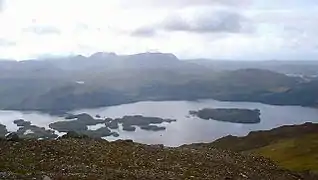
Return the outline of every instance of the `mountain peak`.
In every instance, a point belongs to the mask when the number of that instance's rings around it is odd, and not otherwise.
[[[167,53],[151,52],[145,52],[147,53],[142,53],[130,55],[126,56],[130,59],[145,61],[156,61],[165,62],[170,61],[168,62],[175,61],[179,61],[179,60],[175,55],[171,53]]]
[[[110,52],[111,53],[103,52],[97,52],[93,54],[89,57],[92,58],[104,58],[115,57],[118,55],[116,53]]]

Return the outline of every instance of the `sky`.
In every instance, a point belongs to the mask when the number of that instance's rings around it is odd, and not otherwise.
[[[97,52],[114,52],[118,54],[130,54],[146,52],[158,52],[173,53],[182,59],[197,58],[225,59],[260,60],[318,60],[318,0],[312,0],[26,0],[0,0],[0,58],[21,60],[30,58],[73,55],[77,54],[88,55]]]

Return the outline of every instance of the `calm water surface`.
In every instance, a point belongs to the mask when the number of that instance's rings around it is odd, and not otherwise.
[[[154,132],[146,131],[138,129],[134,132],[126,132],[118,129],[120,135],[117,139],[132,139],[138,142],[150,144],[164,144],[170,146],[176,146],[188,143],[201,142],[210,142],[216,139],[230,134],[235,135],[242,136],[253,130],[263,130],[272,128],[287,124],[299,124],[309,121],[318,123],[318,109],[295,106],[275,106],[258,103],[242,102],[224,102],[213,100],[201,100],[199,101],[166,101],[156,102],[150,101],[99,108],[91,109],[85,109],[73,111],[72,113],[87,113],[93,116],[98,115],[105,117],[117,118],[127,115],[137,115],[152,116],[164,118],[170,118],[177,119],[177,122],[170,123],[163,123],[162,125],[167,127],[166,131]],[[210,120],[204,120],[194,117],[188,117],[189,110],[198,110],[203,108],[236,108],[259,109],[261,112],[261,123],[257,124],[238,124],[222,122]],[[18,129],[13,123],[13,120],[20,118],[30,121],[35,125],[48,128],[48,124],[52,122],[64,120],[63,118],[35,112],[4,111],[0,111],[0,123],[6,125],[9,130],[13,131]],[[98,129],[104,125],[98,125],[93,127],[88,127],[91,129]],[[108,140],[113,140],[116,138],[111,137],[107,137]]]

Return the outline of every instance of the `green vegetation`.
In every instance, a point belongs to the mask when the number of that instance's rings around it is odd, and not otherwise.
[[[314,134],[311,134],[296,138],[292,138],[280,141],[261,148],[252,150],[254,153],[270,158],[276,162],[281,166],[292,170],[301,171],[307,170],[314,171],[318,173],[318,133]]]
[[[229,136],[221,138],[210,144],[211,146],[219,148],[231,150],[239,152],[250,153],[261,155],[269,158],[273,160],[283,167],[293,170],[302,171],[309,171],[318,172],[318,124],[308,123],[300,125],[284,126],[267,131],[252,132],[247,135],[248,136],[242,137]]]
[[[256,109],[257,110],[241,109],[221,109],[223,108],[216,109],[212,109],[207,108],[197,111],[190,111],[189,113],[194,116],[196,116],[202,119],[209,120],[211,119],[214,120],[229,122],[236,123],[243,123],[247,124],[254,123],[259,123],[260,121],[260,110]]]

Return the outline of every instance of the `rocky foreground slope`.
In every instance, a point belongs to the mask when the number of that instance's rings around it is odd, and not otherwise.
[[[262,180],[260,179],[286,180],[315,179],[311,177],[278,168],[276,165],[266,158],[243,155],[229,151],[216,149],[211,147],[193,148],[189,146],[174,148],[170,148],[157,145],[146,145],[135,143],[131,141],[120,141],[110,142],[103,140],[66,138],[68,139],[50,140],[28,140],[14,141],[0,140],[0,179],[104,179],[203,179],[229,179],[239,179],[237,180],[249,179]]]

